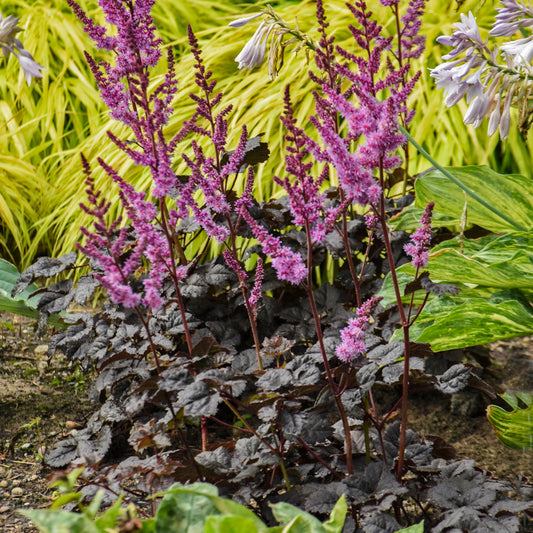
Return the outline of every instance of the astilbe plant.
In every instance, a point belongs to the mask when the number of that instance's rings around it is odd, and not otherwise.
[[[441,473],[452,492],[461,490],[462,474],[475,477],[472,469],[460,464],[445,471],[441,453],[407,429],[408,395],[412,365],[423,374],[428,347],[409,342],[409,330],[421,309],[414,309],[414,292],[452,292],[431,282],[425,269],[430,244],[432,203],[427,206],[420,228],[407,244],[405,235],[391,235],[387,218],[399,207],[387,196],[389,175],[403,163],[397,152],[407,144],[398,124],[407,127],[413,115],[406,102],[419,74],[411,75],[409,60],[421,53],[423,42],[418,33],[424,1],[412,0],[402,16],[399,1],[383,0],[397,21],[397,36],[387,36],[363,1],[347,4],[354,20],[350,29],[361,55],[334,46],[322,1],[317,0],[318,43],[299,31],[293,33],[314,52],[315,114],[311,119],[319,141],[309,138],[296,123],[289,87],[285,88],[283,120],[286,130],[286,175],[273,178],[287,191],[287,197],[259,204],[253,198],[254,165],[268,159],[267,145],[243,129],[236,149],[227,149],[229,105],[225,107],[191,28],[188,36],[196,71],[195,113],[174,137],[166,137],[177,85],[171,49],[167,54],[168,73],[154,86],[150,73],[162,56],[150,13],[151,0],[100,0],[100,4],[115,32],[94,24],[72,0],[68,0],[98,47],[114,53],[115,64],[87,59],[111,115],[129,127],[133,138],[122,140],[110,134],[110,140],[151,173],[153,184],[150,195],[138,192],[104,160],[97,161],[118,187],[118,194],[128,220],[107,221],[110,201],[102,198],[91,177],[90,163],[83,159],[88,197],[84,210],[95,217],[94,230],[83,229],[86,240],[79,248],[90,260],[91,271],[74,289],[70,282],[58,282],[45,289],[38,308],[47,315],[63,310],[73,301],[83,304],[99,283],[111,298],[98,313],[68,314],[69,328],[51,339],[50,351],[60,350],[100,372],[91,394],[103,404],[81,432],[58,443],[45,457],[51,466],[86,465],[84,493],[90,496],[99,485],[115,496],[124,487],[131,498],[168,487],[172,482],[211,481],[247,504],[253,498],[268,519],[268,502],[283,499],[300,505],[310,512],[326,514],[342,494],[346,495],[354,526],[396,531],[406,519],[401,499],[412,498],[430,522],[437,507],[443,509],[450,524],[462,523],[464,516],[449,514],[449,505],[427,503],[429,486],[438,495]],[[392,276],[404,341],[387,344],[379,335],[395,318],[380,307],[376,292],[387,273]],[[38,277],[52,277],[75,265],[76,253],[59,259],[42,259],[23,274],[16,290],[21,290]],[[467,385],[472,369],[457,364],[443,374],[423,377],[442,391],[453,393]],[[200,231],[221,244],[221,257],[206,262],[201,251],[192,258],[188,248]],[[328,250],[337,262],[338,274],[334,284],[319,283],[316,273]],[[410,256],[416,268],[415,280],[401,294],[395,266]],[[374,396],[377,387],[401,383],[402,393],[397,402],[381,406]],[[190,172],[186,175],[175,175],[177,142],[191,137],[190,151],[181,155]],[[498,511],[487,505],[475,509],[479,528]],[[264,56],[263,41],[256,36],[246,51]],[[245,190],[235,191],[238,174],[246,172]],[[491,503],[502,500],[504,489],[494,488]],[[254,275],[247,269],[258,255]],[[412,475],[411,484],[404,483],[407,469]],[[399,424],[391,422],[401,409]]]

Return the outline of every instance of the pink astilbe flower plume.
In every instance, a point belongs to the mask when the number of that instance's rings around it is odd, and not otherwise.
[[[347,326],[341,330],[341,342],[336,349],[336,356],[343,362],[348,363],[365,354],[367,350],[364,340],[365,334],[372,313],[382,297],[375,297],[368,300],[360,307],[356,310],[357,317],[350,319]]]
[[[328,166],[317,179],[309,173],[314,164],[309,158],[310,153],[306,146],[307,137],[301,129],[297,127],[290,98],[290,89],[288,85],[285,89],[284,105],[284,114],[281,118],[287,132],[285,138],[287,143],[285,159],[287,173],[292,176],[292,180],[287,177],[283,179],[275,176],[274,180],[286,190],[289,198],[293,222],[296,226],[304,226],[309,228],[313,242],[322,242],[328,229],[322,215],[326,211],[323,206],[324,195],[320,193],[320,187],[328,175]],[[331,227],[338,213],[336,211],[327,218],[328,223]]]
[[[423,268],[427,266],[429,259],[429,249],[431,241],[431,236],[432,230],[431,225],[432,213],[434,206],[434,202],[429,202],[426,207],[423,214],[420,227],[411,236],[411,242],[405,245],[404,248],[405,252],[411,257],[413,266],[417,268]]]
[[[245,206],[241,206],[240,215],[248,224],[254,236],[262,246],[263,250],[271,259],[273,267],[276,271],[278,279],[289,282],[295,285],[299,284],[307,278],[308,271],[300,254],[291,250],[287,247],[282,245],[280,238],[269,234],[250,214]]]
[[[148,88],[150,71],[161,59],[160,47],[162,40],[156,37],[151,11],[155,0],[100,0],[100,5],[105,14],[107,23],[116,27],[116,35],[109,36],[106,29],[93,23],[74,0],[67,1],[83,23],[86,31],[99,47],[116,53],[114,65],[104,61],[98,63],[86,52],[86,57],[103,99],[110,111],[111,116],[131,128],[138,149],[110,134],[111,140],[134,160],[136,164],[149,167],[154,181],[153,196],[160,199],[169,194],[179,183],[172,169],[172,156],[175,144],[165,141],[162,129],[167,123],[173,111],[171,104],[177,89],[173,57],[170,48],[167,57],[168,69],[164,79],[149,95]]]
[[[329,162],[336,170],[340,186],[349,200],[362,205],[375,205],[381,196],[381,184],[375,176],[377,168],[390,172],[401,164],[401,158],[394,152],[406,142],[398,127],[400,118],[406,125],[414,115],[407,109],[406,102],[419,76],[415,74],[409,82],[403,81],[410,65],[405,63],[394,70],[390,61],[386,62],[388,73],[384,79],[380,74],[383,64],[382,55],[391,47],[392,39],[381,36],[382,29],[372,17],[363,0],[348,5],[358,24],[350,26],[350,31],[360,47],[365,51],[364,56],[357,56],[337,46],[335,52],[348,61],[341,64],[336,62],[333,66],[335,74],[351,82],[349,89],[341,94],[339,88],[322,82],[322,96],[315,92],[316,116],[310,118],[320,136],[324,147],[308,139],[307,146],[317,160]],[[407,25],[403,35],[411,44],[413,50],[422,43],[415,39],[419,26],[418,22],[424,5],[413,0],[410,5],[411,9],[404,17]],[[337,114],[346,119],[348,131],[344,137],[339,134],[337,124]],[[329,41],[325,41],[325,49],[330,52]],[[352,150],[352,142],[357,142],[357,148]],[[393,6],[398,2],[381,2]],[[324,62],[320,58],[319,67]],[[356,67],[353,71],[350,62]]]
[[[125,250],[128,240],[126,227],[118,230],[120,219],[118,219],[108,227],[105,218],[111,204],[101,197],[101,193],[96,191],[88,162],[82,154],[83,169],[86,176],[87,193],[89,205],[81,204],[81,208],[88,214],[95,217],[95,232],[91,232],[82,226],[81,230],[87,239],[85,245],[77,244],[78,249],[88,257],[95,261],[104,274],[95,274],[95,277],[108,293],[113,301],[126,307],[135,307],[141,303],[141,295],[135,292],[130,283],[130,278],[140,265],[144,243],[140,243],[126,261],[121,262],[117,259]]]

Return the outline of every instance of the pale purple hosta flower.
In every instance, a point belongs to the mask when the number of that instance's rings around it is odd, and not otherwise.
[[[356,358],[365,354],[367,350],[364,340],[366,331],[372,312],[381,299],[381,297],[375,297],[368,300],[360,307],[356,311],[357,317],[350,319],[347,326],[340,331],[341,338],[341,342],[336,349],[336,356],[342,361],[346,363],[350,363]]]
[[[9,57],[12,53],[17,59],[22,69],[28,85],[29,86],[33,77],[42,78],[41,72],[44,68],[36,62],[31,54],[25,50],[22,43],[14,36],[19,32],[23,30],[17,26],[19,21],[19,17],[8,16],[4,18],[0,12],[0,47],[5,57]]]
[[[436,41],[446,46],[455,47],[452,51],[443,57],[446,61],[454,58],[463,52],[467,50],[467,56],[471,54],[476,48],[482,49],[486,49],[486,43],[482,40],[477,23],[476,18],[470,11],[467,16],[461,12],[461,21],[453,25],[457,28],[451,36],[440,36]]]
[[[437,87],[445,90],[445,104],[450,107],[466,96],[469,107],[464,119],[465,123],[478,127],[485,118],[489,118],[488,134],[492,136],[499,127],[501,140],[505,139],[509,132],[511,105],[517,104],[519,108],[520,124],[526,130],[528,126],[530,112],[527,103],[528,86],[533,73],[533,69],[530,62],[533,57],[533,36],[509,42],[491,50],[481,38],[474,16],[469,12],[469,16],[461,15],[462,22],[455,25],[457,29],[450,37],[442,36],[437,39],[440,44],[455,47],[452,51],[442,57],[446,61],[431,71],[431,76],[436,79]],[[518,29],[531,26],[533,21],[525,22],[524,17],[531,17],[533,11],[522,4],[512,1],[507,1],[499,12],[491,35],[507,35]],[[499,54],[505,58],[504,66],[498,63]],[[464,53],[464,58],[459,56]]]
[[[423,268],[428,265],[429,257],[429,248],[431,240],[431,236],[432,230],[431,225],[432,213],[434,206],[434,201],[427,204],[421,220],[421,224],[414,234],[411,235],[411,242],[405,245],[404,248],[405,252],[412,258],[412,263],[415,268]]]
[[[523,2],[519,2],[515,0],[500,0],[502,7],[495,9],[498,13],[492,29],[489,33],[493,36],[508,36],[512,35],[522,28],[533,26],[533,8],[531,4],[527,5]]]
[[[533,35],[522,39],[511,41],[500,46],[500,50],[513,58],[514,66],[517,68],[523,66],[531,72],[531,67],[530,63],[533,56]]]
[[[0,12],[0,46],[2,49],[5,57],[8,57],[11,52],[11,50],[16,44],[17,40],[15,37],[15,35],[23,30],[17,26],[20,18],[10,15],[4,18]]]
[[[290,27],[274,10],[269,4],[260,12],[234,21],[229,24],[230,27],[241,27],[261,16],[265,16],[252,37],[246,44],[238,55],[235,60],[239,64],[238,69],[247,68],[251,69],[261,64],[266,54],[267,42],[271,35],[268,57],[268,69],[269,77],[274,80],[283,62],[285,46],[288,41],[283,41],[284,35],[288,35],[292,38],[296,37],[301,43],[294,48],[297,52],[304,42],[311,49],[315,50],[315,43],[297,27]]]
[[[22,69],[28,86],[30,85],[33,77],[42,78],[41,70],[44,68],[36,62],[31,54],[27,51],[19,48],[17,53],[13,53],[17,58]]]
[[[445,104],[449,107],[453,106],[466,95],[468,103],[474,98],[484,93],[486,87],[481,78],[487,63],[486,53],[490,52],[481,38],[475,17],[469,12],[468,16],[461,13],[461,23],[455,24],[456,29],[451,36],[441,36],[436,40],[442,45],[455,47],[448,53],[442,57],[446,62],[431,70],[431,77],[436,78],[437,88],[445,90]],[[467,53],[464,58],[457,58],[463,51]]]
[[[237,56],[234,60],[239,64],[238,69],[245,68],[251,69],[261,64],[265,56],[268,37],[274,26],[263,20],[252,37]]]
[[[244,26],[245,25],[251,21],[263,15],[263,14],[264,13],[261,12],[254,14],[247,17],[240,18],[233,21],[228,24],[229,27],[235,27],[235,28]]]

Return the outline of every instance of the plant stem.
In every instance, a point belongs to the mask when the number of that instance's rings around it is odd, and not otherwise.
[[[342,209],[342,229],[341,236],[346,254],[346,259],[354,285],[357,307],[362,306],[362,301],[360,283],[360,279],[357,274],[353,260],[349,240],[347,226],[347,220],[346,209]],[[339,187],[340,203],[344,202],[344,191]],[[362,280],[362,273],[361,278]]]
[[[329,386],[334,398],[341,418],[345,434],[346,462],[348,474],[353,474],[352,457],[352,444],[350,427],[337,385],[332,374],[324,344],[321,325],[312,288],[312,243],[310,231],[309,222],[306,220],[307,256],[308,279],[305,288],[310,305],[315,325],[318,340],[323,360]]]
[[[400,316],[404,339],[404,368],[402,386],[401,419],[397,471],[397,479],[401,480],[405,451],[408,399],[409,369],[409,331],[410,325],[404,310],[398,282],[394,260],[389,235],[385,212],[385,201],[383,193],[380,200],[379,218],[382,229],[385,248],[390,271]],[[383,186],[383,166],[380,161],[380,182]]]
[[[286,469],[284,464],[282,455],[280,455],[280,452],[269,443],[254,430],[240,414],[235,407],[231,404],[227,398],[223,398],[223,401],[226,405],[243,425],[244,427],[264,444],[269,448],[271,452],[279,458],[279,464],[285,483],[287,490],[291,490],[291,486]]]

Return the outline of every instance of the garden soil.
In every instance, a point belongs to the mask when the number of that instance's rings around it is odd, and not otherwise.
[[[46,338],[37,338],[29,321],[16,317],[0,314],[0,529],[2,533],[36,532],[17,511],[21,509],[46,508],[52,500],[53,491],[47,488],[47,477],[53,472],[41,462],[45,449],[83,425],[93,410],[87,397],[91,378],[84,375],[60,356],[48,362]],[[476,394],[468,393],[454,397],[444,396],[434,391],[413,391],[410,402],[410,426],[423,436],[438,435],[454,447],[459,459],[467,458],[476,460],[476,465],[488,471],[491,476],[513,482],[533,482],[533,452],[523,452],[508,449],[499,442],[484,414],[489,398]],[[489,346],[491,364],[484,368],[480,367],[481,377],[499,391],[531,390],[533,382],[533,337],[495,343]]]

